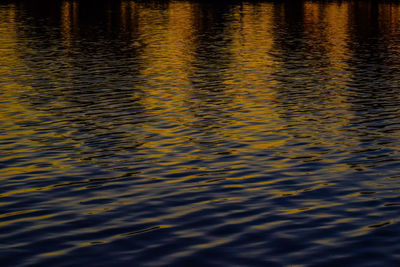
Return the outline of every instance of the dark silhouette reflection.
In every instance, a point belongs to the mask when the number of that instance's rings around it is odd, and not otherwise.
[[[290,2],[275,5],[274,23],[276,32],[274,34],[274,48],[278,51],[275,59],[281,63],[280,67],[275,74],[279,84],[276,88],[277,94],[278,107],[281,106],[282,115],[288,118],[295,117],[300,113],[304,115],[299,117],[306,120],[312,119],[313,113],[323,108],[323,102],[327,96],[326,85],[329,78],[328,74],[330,65],[329,59],[327,55],[328,45],[326,24],[324,20],[325,5],[317,3],[307,3],[300,1]]]
[[[352,2],[350,11],[352,15],[349,19],[351,38],[349,47],[352,52],[348,62],[351,72],[351,79],[348,85],[347,100],[350,105],[350,109],[354,114],[349,122],[353,126],[345,133],[353,139],[358,138],[360,143],[348,163],[361,171],[367,168],[383,166],[397,159],[397,154],[393,154],[393,146],[397,143],[398,135],[397,119],[399,115],[399,107],[398,88],[399,80],[397,75],[398,67],[391,62],[392,54],[390,50],[394,36],[388,34],[393,25],[384,21],[381,13],[391,9],[391,5],[382,5],[376,1]],[[389,16],[386,21],[391,21]]]
[[[229,49],[232,43],[232,33],[228,33],[231,28],[232,20],[229,16],[234,10],[235,7],[231,4],[226,2],[199,2],[194,4],[193,12],[194,20],[193,26],[195,33],[192,50],[193,56],[189,76],[192,87],[189,98],[185,100],[191,115],[196,118],[190,125],[196,129],[202,131],[218,133],[220,128],[228,125],[232,119],[229,110],[233,97],[228,91],[229,70],[232,59],[232,54]]]
[[[71,139],[80,144],[77,150],[81,159],[107,161],[107,157],[128,153],[145,142],[145,136],[141,136],[138,127],[145,117],[144,113],[146,109],[141,102],[145,93],[139,87],[143,82],[140,76],[140,62],[138,56],[142,48],[137,39],[137,20],[134,7],[121,5],[119,1],[96,1],[96,5],[87,1],[53,1],[43,9],[29,1],[22,3],[24,14],[19,14],[18,19],[30,24],[29,28],[17,32],[20,43],[18,54],[24,61],[32,74],[24,83],[32,87],[32,91],[24,93],[20,98],[28,100],[35,110],[48,113],[48,120],[52,120],[54,124],[43,124],[40,118],[36,126],[43,131],[54,131],[53,127],[57,127],[58,131],[67,133]],[[50,144],[55,140],[43,139],[38,141]],[[31,49],[38,51],[34,56],[29,53]]]
[[[292,129],[295,136],[307,138],[313,138],[313,131],[320,126],[316,126],[320,123],[317,118],[323,113],[328,92],[326,90],[327,69],[329,68],[329,62],[326,49],[326,39],[324,31],[324,24],[320,19],[321,15],[314,18],[308,12],[306,4],[300,1],[290,2],[275,5],[274,18],[274,50],[278,51],[274,55],[280,66],[274,74],[278,83],[274,87],[276,91],[276,106],[280,115],[286,120],[288,120],[288,126]]]
[[[282,111],[288,114],[292,111],[291,106],[301,105],[302,103],[301,99],[292,98],[292,95],[297,91],[301,90],[301,95],[308,96],[303,90],[309,90],[305,84],[297,84],[292,80],[300,75],[304,75],[307,69],[311,67],[306,62],[305,54],[303,52],[305,48],[304,23],[304,11],[303,4],[300,0],[289,4],[282,3],[274,5],[274,24],[277,25],[274,29],[278,30],[274,34],[274,50],[279,51],[275,56],[279,62],[282,62],[282,67],[276,70],[279,72],[275,74],[280,85],[275,88],[279,93],[278,102],[283,104]],[[290,8],[292,4],[295,5],[295,8]],[[303,81],[306,83],[309,81]]]

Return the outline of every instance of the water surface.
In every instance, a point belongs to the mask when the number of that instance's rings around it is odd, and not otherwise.
[[[167,1],[8,1],[0,4],[0,261],[2,266],[114,266],[119,265],[282,266],[288,265],[395,266],[400,264],[400,194],[400,5],[394,2],[358,1],[219,2]]]

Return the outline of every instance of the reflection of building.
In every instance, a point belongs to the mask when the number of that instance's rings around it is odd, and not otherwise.
[[[317,79],[315,86],[322,88],[320,93],[325,99],[323,106],[328,105],[336,108],[329,109],[325,109],[325,116],[332,121],[328,124],[321,122],[318,127],[325,128],[327,132],[331,132],[338,136],[341,134],[336,132],[348,123],[348,118],[337,115],[338,110],[348,110],[348,105],[345,96],[341,93],[343,88],[347,88],[351,73],[348,65],[348,61],[351,54],[348,44],[349,38],[349,5],[347,2],[339,3],[325,3],[307,2],[304,9],[305,13],[305,31],[309,45],[309,50],[318,49],[321,57],[318,61],[324,63],[317,66],[315,71],[324,73],[323,77],[327,77],[320,86]]]
[[[146,81],[143,90],[148,90],[147,104],[150,109],[161,106],[165,109],[171,111],[175,110],[177,106],[181,105],[187,91],[183,90],[191,85],[188,76],[190,72],[190,64],[193,59],[193,43],[194,39],[193,14],[193,4],[188,2],[170,2],[167,9],[158,10],[144,5],[137,7],[136,20],[132,22],[137,24],[137,38],[132,38],[132,45],[141,51],[140,57],[142,61],[141,75]],[[150,90],[147,88],[159,88],[156,90]],[[162,101],[164,99],[169,101]]]
[[[15,46],[17,42],[16,33],[15,8],[15,4],[10,5],[8,9],[3,9],[5,8],[0,9],[0,62],[3,64],[0,64],[0,75],[11,75],[12,73],[11,68],[15,63],[17,59],[15,56]]]
[[[88,4],[83,1],[61,1],[57,12],[26,6],[30,16],[47,16],[53,29],[60,30],[60,44],[66,54],[58,61],[67,66],[87,73],[86,79],[99,79],[108,74],[132,79],[130,86],[141,91],[144,106],[158,115],[170,112],[175,115],[180,110],[191,111],[181,113],[181,121],[190,121],[201,112],[193,112],[202,108],[226,114],[240,122],[244,115],[237,109],[229,110],[229,103],[233,103],[249,111],[251,119],[263,121],[258,127],[280,127],[271,122],[281,120],[279,112],[291,115],[308,105],[315,110],[321,109],[327,104],[346,109],[346,100],[339,88],[348,88],[353,75],[350,62],[356,58],[357,50],[351,43],[362,43],[370,28],[362,26],[365,21],[375,25],[378,34],[385,34],[385,40],[378,42],[385,50],[395,54],[400,50],[394,43],[399,22],[399,6],[392,4],[379,4],[376,13],[370,3],[297,1],[294,9],[286,3],[244,3],[232,6],[209,6],[209,4],[178,1],[166,2],[100,1],[88,12]],[[16,15],[12,8],[3,10],[0,45],[11,44],[0,51],[2,62],[11,62],[0,67],[2,73],[12,73],[10,65],[24,64],[22,57],[11,53],[18,34],[14,21]],[[340,128],[346,122],[342,121],[326,126],[323,122],[311,123],[309,119],[316,115],[303,113],[298,119],[315,126]],[[92,63],[100,69],[84,70],[86,62]],[[38,42],[43,50],[49,47],[49,43],[43,40]],[[100,66],[90,58],[103,57]],[[215,95],[224,100],[212,102]],[[276,107],[276,103],[284,104],[281,110]],[[121,62],[128,62],[119,70]],[[76,77],[71,77],[71,85]],[[291,101],[296,93],[296,101]],[[328,116],[335,116],[333,111]],[[250,129],[262,131],[266,129]]]
[[[274,16],[272,3],[262,3],[255,5],[244,3],[240,10],[235,9],[235,21],[230,30],[233,36],[233,40],[231,48],[233,58],[231,66],[240,78],[234,80],[242,83],[241,88],[267,86],[267,76],[272,74],[277,67],[278,63],[270,52],[273,48],[273,20]]]
[[[15,4],[9,4],[7,8],[1,8],[0,13],[0,87],[3,99],[14,99],[22,92],[30,89],[30,86],[22,83],[29,74],[23,72],[24,68],[24,60],[18,56],[18,50],[22,48],[19,47],[17,17]],[[6,101],[0,101],[0,123],[6,123],[2,126],[4,130],[10,121],[11,125],[14,117],[8,114],[7,112],[19,114],[17,113],[26,109],[25,105],[21,103],[10,104]]]
[[[381,3],[379,6],[379,17],[384,18],[379,21],[379,27],[384,35],[385,37],[385,42],[387,43],[388,55],[400,55],[400,46],[398,45],[399,39],[398,30],[400,27],[400,5],[396,3]],[[400,66],[400,60],[396,57],[390,57],[385,60],[391,61],[391,66]],[[399,73],[399,69],[394,69],[392,73]]]
[[[76,34],[78,29],[78,2],[74,1],[65,1],[62,3],[61,10],[61,30],[64,42],[66,47],[70,47],[71,46],[71,42],[72,34]]]
[[[248,116],[244,113],[231,114],[236,120],[239,125],[235,125],[237,130],[231,133],[238,141],[249,142],[251,149],[267,149],[276,146],[281,141],[266,143],[256,141],[261,136],[255,133],[267,133],[279,129],[280,125],[276,124],[279,115],[274,110],[274,103],[275,93],[274,89],[279,82],[272,78],[275,71],[280,67],[280,63],[272,52],[274,49],[274,20],[278,18],[274,12],[274,3],[260,3],[256,5],[249,3],[243,3],[241,7],[234,10],[234,22],[229,29],[232,34],[232,43],[230,49],[232,56],[228,72],[232,75],[225,81],[228,91],[234,94],[234,102],[245,110],[251,110],[251,114]],[[241,121],[243,120],[255,122],[253,126],[239,126]]]
[[[326,81],[326,86],[328,90],[333,87],[346,87],[346,81],[348,81],[349,71],[348,60],[351,54],[350,48],[348,43],[349,39],[349,5],[347,2],[343,3],[332,3],[324,4],[312,2],[306,2],[304,6],[304,12],[305,22],[304,31],[309,45],[309,49],[314,50],[319,50],[321,59],[325,64],[316,66],[319,68],[323,67],[331,79]]]
[[[344,72],[348,67],[346,62],[350,52],[347,43],[349,39],[349,30],[348,26],[349,20],[348,16],[349,8],[348,3],[344,2],[339,5],[331,4],[327,6],[325,15],[327,22],[327,38],[330,45],[330,50],[329,48],[328,53],[332,66],[337,73]]]
[[[400,26],[400,6],[396,3],[381,3],[379,6],[379,16],[384,19],[380,20],[381,26],[381,27],[386,29],[390,32],[393,33],[397,32],[397,30]]]
[[[57,10],[48,7],[41,9],[31,4],[23,7],[28,16],[22,15],[15,11],[15,4],[1,10],[0,23],[0,39],[1,81],[7,81],[2,91],[11,96],[26,89],[47,97],[36,97],[45,105],[55,100],[64,110],[76,104],[82,113],[92,110],[96,111],[80,117],[79,124],[93,124],[93,133],[105,120],[100,114],[106,113],[107,107],[98,112],[96,105],[90,101],[82,108],[79,101],[90,95],[89,100],[102,99],[114,94],[123,97],[132,113],[149,112],[153,118],[161,117],[167,126],[156,128],[155,124],[144,124],[145,131],[174,138],[177,125],[187,127],[197,127],[198,132],[213,131],[216,137],[250,143],[246,148],[258,150],[282,145],[282,140],[258,142],[262,138],[289,125],[295,130],[289,134],[312,137],[318,130],[338,137],[344,125],[349,125],[349,116],[338,116],[338,110],[345,113],[354,108],[368,109],[369,105],[352,105],[348,95],[358,86],[368,87],[377,79],[381,85],[390,86],[391,78],[380,76],[365,79],[365,69],[375,76],[378,72],[374,66],[365,68],[371,61],[388,68],[395,78],[400,60],[389,56],[400,54],[400,47],[396,44],[400,13],[400,6],[386,3],[372,4],[368,2],[296,2],[294,7],[282,2],[244,3],[229,5],[179,1],[165,2],[97,1],[95,6],[87,1],[53,1],[52,7],[57,6]],[[52,64],[30,61],[25,51],[33,47],[40,56],[46,57],[49,50],[54,53]],[[17,69],[24,70],[22,74],[42,77],[31,84],[13,81]],[[1,109],[30,109],[29,105],[18,103]],[[168,139],[161,139],[151,145],[168,149]],[[31,32],[17,26],[16,20],[27,28],[33,24]],[[47,29],[42,28],[39,22],[45,16]],[[388,58],[373,54],[378,50]],[[321,117],[330,119],[327,124]],[[33,21],[25,21],[29,15]]]

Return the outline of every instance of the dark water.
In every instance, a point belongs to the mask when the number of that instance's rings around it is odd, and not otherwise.
[[[286,266],[290,265],[395,266],[400,263],[400,5],[394,2],[361,1],[317,2],[313,1],[263,2],[187,2],[84,1],[9,1],[0,3],[0,266],[117,266],[167,265],[176,266]]]

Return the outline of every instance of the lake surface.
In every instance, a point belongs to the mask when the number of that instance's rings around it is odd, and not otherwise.
[[[362,1],[203,2],[177,1],[38,1],[3,1],[0,6],[0,261],[2,266],[165,266],[302,266],[400,266],[400,5],[394,2]]]

